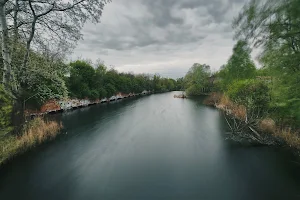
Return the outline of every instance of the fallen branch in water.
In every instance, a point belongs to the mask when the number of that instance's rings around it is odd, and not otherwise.
[[[174,95],[174,98],[187,98],[187,96],[183,94],[179,94],[181,95]]]
[[[256,143],[262,145],[274,145],[278,144],[278,142],[276,138],[271,136],[272,135],[258,133],[253,126],[257,126],[257,119],[255,114],[250,114],[245,117],[246,120],[244,121],[240,119],[236,119],[238,118],[232,114],[229,110],[225,108],[224,111],[224,117],[229,128],[230,128],[231,132],[227,134],[228,138],[226,139],[230,139],[234,141],[240,142],[242,143],[246,141],[252,143]]]

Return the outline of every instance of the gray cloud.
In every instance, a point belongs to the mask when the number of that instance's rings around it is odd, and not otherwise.
[[[145,72],[153,73],[158,72],[164,75],[174,77],[182,76],[194,62],[201,62],[209,64],[215,69],[227,61],[233,45],[231,23],[233,17],[237,15],[239,10],[247,0],[142,0],[113,0],[113,2],[105,7],[101,24],[88,24],[83,28],[84,40],[80,42],[74,53],[73,58],[80,56],[85,57],[95,60],[99,58],[103,59],[106,63],[114,65],[120,70],[124,71]]]

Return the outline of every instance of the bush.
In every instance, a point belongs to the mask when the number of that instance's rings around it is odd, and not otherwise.
[[[104,88],[100,88],[98,92],[99,92],[99,97],[102,98],[106,97],[107,95],[107,93],[105,89]]]
[[[8,94],[7,94],[4,89],[0,84],[0,134],[6,131],[11,124],[11,120],[12,106],[12,101]]]
[[[187,95],[194,96],[192,95],[198,96],[196,95],[201,95],[202,94],[201,91],[202,87],[197,85],[193,85],[189,87],[188,87],[186,91]]]
[[[299,130],[300,118],[300,99],[291,99],[289,100],[283,101],[279,103],[275,103],[275,104],[271,106],[271,114],[274,119],[276,119],[276,120],[280,126],[290,126],[297,129],[298,128]]]
[[[215,106],[220,103],[222,96],[222,94],[221,93],[213,92],[204,100],[203,104],[204,103],[206,105],[211,106]]]
[[[271,134],[276,132],[276,126],[275,121],[269,118],[268,118],[261,120],[259,124],[259,129],[264,132],[267,133],[271,133]]]
[[[100,99],[99,98],[99,92],[96,90],[91,90],[89,98],[92,100]]]
[[[226,93],[232,100],[239,104],[241,104],[247,107],[248,108],[255,108],[264,109],[268,108],[268,105],[270,101],[269,87],[264,82],[251,79],[246,79],[248,80],[243,80],[237,81],[230,85],[229,84],[228,90]]]

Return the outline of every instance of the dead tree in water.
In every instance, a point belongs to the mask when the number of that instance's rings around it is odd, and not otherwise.
[[[230,128],[230,132],[227,134],[227,138],[225,139],[230,139],[241,143],[246,141],[252,143],[254,143],[262,145],[273,145],[277,144],[277,142],[275,138],[268,134],[262,134],[255,130],[258,127],[260,112],[258,109],[256,112],[254,110],[250,111],[248,111],[244,120],[239,119],[235,116],[228,110],[224,110],[224,117],[229,128]]]

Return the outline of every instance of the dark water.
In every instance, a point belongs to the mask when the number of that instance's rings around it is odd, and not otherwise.
[[[115,200],[131,199],[135,200],[178,199],[255,200],[300,199],[300,166],[295,159],[289,154],[273,148],[259,147],[243,147],[224,140],[224,134],[227,128],[222,117],[217,110],[201,105],[202,99],[173,99],[174,93],[167,93],[130,100],[126,100],[115,104],[94,106],[72,112],[64,113],[58,117],[63,121],[67,134],[59,136],[57,140],[42,146],[27,154],[16,159],[0,170],[0,200],[16,199],[47,200],[49,199],[74,200],[80,199],[85,200]]]

